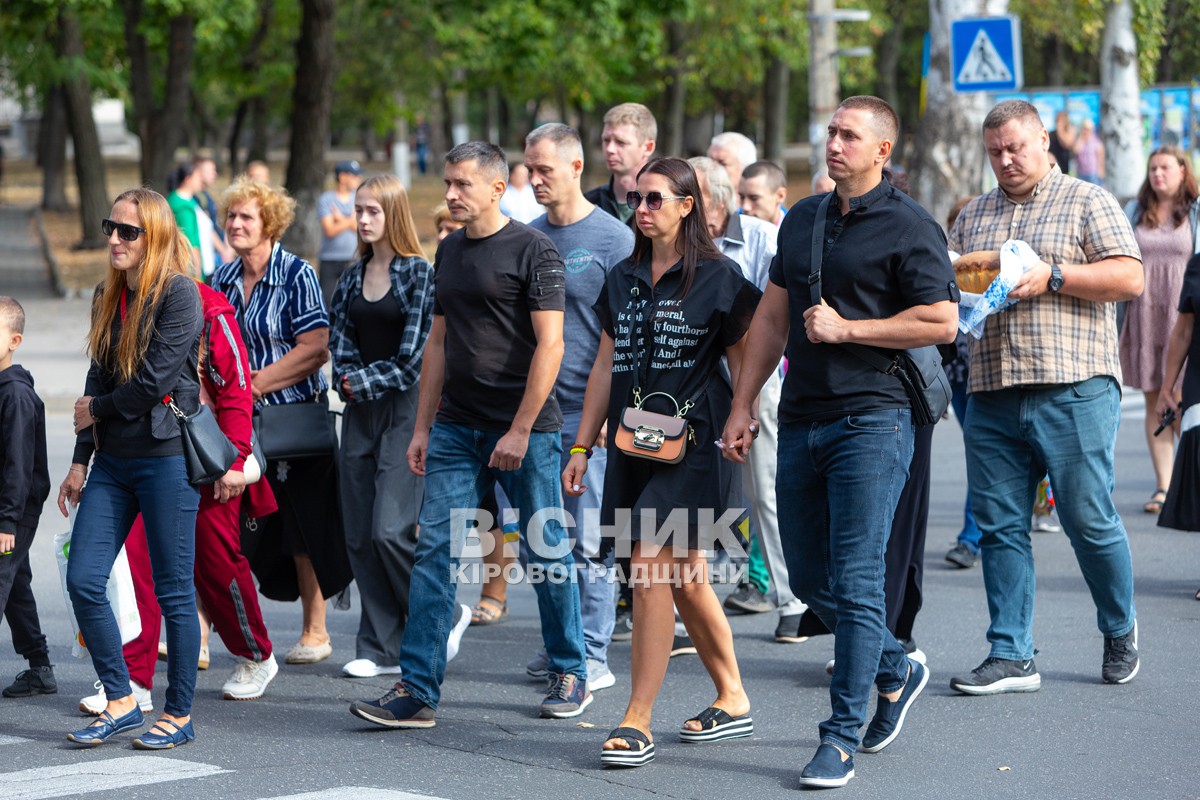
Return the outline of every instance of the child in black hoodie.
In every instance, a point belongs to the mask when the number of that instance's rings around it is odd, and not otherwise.
[[[4,698],[57,693],[57,685],[49,658],[46,639],[41,630],[31,580],[29,553],[43,507],[51,489],[48,472],[44,405],[34,390],[32,376],[22,366],[12,364],[13,353],[22,342],[25,317],[21,304],[9,297],[0,296],[0,431],[4,432],[0,439],[0,605],[12,631],[14,650],[29,661],[30,668],[20,672],[12,684],[2,691]]]

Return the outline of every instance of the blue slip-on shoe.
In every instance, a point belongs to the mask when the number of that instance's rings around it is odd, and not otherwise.
[[[181,726],[170,720],[164,718],[159,720],[148,732],[133,740],[132,744],[135,749],[150,750],[158,750],[171,749],[194,740],[195,734],[191,720]],[[176,730],[167,733],[167,724]]]
[[[351,704],[350,711],[355,716],[381,726],[391,728],[432,728],[436,724],[435,711],[410,694],[401,684],[396,684],[393,690],[374,701],[358,700]]]
[[[97,722],[87,727],[67,734],[68,740],[79,744],[91,746],[101,744],[114,735],[141,727],[144,723],[144,716],[141,708],[136,705],[131,711],[116,719],[106,710],[101,712]]]
[[[822,742],[813,758],[803,769],[799,782],[802,788],[838,788],[846,785],[855,776],[853,757],[849,757],[843,762],[841,758],[841,752],[836,746]]]
[[[923,664],[912,657],[908,657],[909,673],[899,698],[893,702],[880,695],[877,701],[877,709],[861,742],[861,750],[866,753],[876,753],[882,751],[895,739],[902,729],[908,709],[927,683],[929,676],[928,670]]]

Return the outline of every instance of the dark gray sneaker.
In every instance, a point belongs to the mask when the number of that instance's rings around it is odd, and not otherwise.
[[[974,566],[977,560],[977,553],[964,543],[960,542],[945,555],[945,560],[959,568],[970,568]]]
[[[355,701],[349,709],[352,714],[362,719],[387,728],[432,728],[436,725],[435,711],[408,693],[402,684],[396,684],[393,690],[374,701],[362,700]]]
[[[614,629],[611,638],[612,641],[628,641],[632,639],[633,626],[632,611],[632,605],[623,598],[618,601],[615,613]]]
[[[1014,692],[1034,692],[1040,690],[1040,676],[1032,659],[1025,661],[1002,659],[989,657],[966,677],[954,677],[950,682],[951,688],[959,692],[970,695],[989,695]]]
[[[58,689],[52,666],[44,666],[32,667],[17,674],[12,684],[3,689],[2,695],[7,698],[29,697],[39,694],[56,694]]]
[[[765,613],[772,610],[773,606],[765,594],[756,587],[747,583],[738,586],[735,591],[726,598],[723,604],[726,609],[749,614]]]
[[[548,693],[540,707],[540,715],[545,718],[570,718],[580,715],[590,704],[593,698],[587,687],[587,682],[575,675],[550,673],[550,683]]]
[[[1130,682],[1136,675],[1140,667],[1137,639],[1137,624],[1135,619],[1134,627],[1128,634],[1118,637],[1105,637],[1102,670],[1103,681],[1112,684],[1124,684]]]

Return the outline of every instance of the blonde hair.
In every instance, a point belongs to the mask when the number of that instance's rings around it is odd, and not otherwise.
[[[358,192],[368,192],[380,203],[385,219],[385,234],[389,245],[396,254],[402,256],[414,256],[424,258],[415,229],[407,194],[402,182],[395,175],[383,174],[366,179],[358,188]],[[373,249],[370,244],[364,242],[359,235],[359,254],[368,260],[373,256]]]
[[[609,109],[603,117],[603,125],[611,127],[616,127],[622,125],[631,125],[636,131],[641,140],[638,144],[643,144],[647,141],[657,139],[657,124],[652,112],[644,105],[637,103],[623,103]]]
[[[113,318],[119,314],[120,301],[129,287],[127,273],[110,265],[100,292],[93,302],[91,326],[88,337],[88,353],[94,361],[111,369],[122,383],[131,380],[141,367],[154,332],[155,310],[174,274],[189,275],[191,267],[191,248],[186,238],[177,226],[173,212],[163,196],[147,188],[137,188],[122,193],[114,203],[129,202],[137,208],[140,224],[145,230],[146,247],[142,262],[138,266],[138,285],[134,289],[132,302],[127,309],[126,319],[134,324],[122,324],[116,344],[111,341],[111,325]]]
[[[257,200],[264,234],[271,242],[277,242],[295,219],[296,202],[281,188],[277,189],[243,175],[225,191],[222,197],[222,216],[233,206]]]

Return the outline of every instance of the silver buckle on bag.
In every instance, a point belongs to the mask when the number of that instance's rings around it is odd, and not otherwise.
[[[635,448],[656,452],[660,450],[664,444],[666,438],[664,429],[647,426],[638,426],[633,433],[633,444]]]

